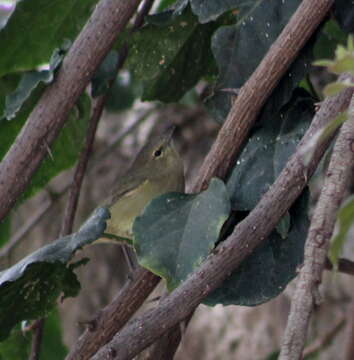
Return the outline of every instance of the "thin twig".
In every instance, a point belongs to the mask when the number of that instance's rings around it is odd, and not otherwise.
[[[336,322],[333,327],[330,328],[324,335],[317,339],[311,344],[305,348],[302,357],[304,359],[322,350],[328,346],[330,345],[333,340],[338,334],[345,324],[346,320],[342,315]],[[353,359],[352,357],[351,360]]]
[[[254,251],[271,232],[284,214],[301,193],[315,170],[331,139],[326,139],[316,144],[311,162],[305,165],[303,159],[303,151],[316,133],[325,126],[340,112],[347,109],[354,89],[347,89],[336,96],[326,99],[315,116],[313,122],[300,143],[296,152],[290,159],[274,183],[247,217],[237,225],[231,235],[216,248],[195,272],[191,274],[188,278],[155,308],[147,311],[141,316],[129,322],[108,344],[103,347],[93,356],[92,360],[103,359],[113,353],[121,360],[131,359],[155,341],[167,331],[188,316],[205,297],[222,284],[225,279],[240,265],[242,261]]]
[[[101,117],[106,100],[106,96],[102,96],[97,99],[88,125],[84,147],[80,154],[77,166],[76,166],[71,185],[63,218],[60,236],[64,236],[70,234],[72,231],[76,211],[82,184],[86,170],[90,154],[92,153],[93,144],[99,120]],[[31,358],[38,360],[39,358],[39,350],[41,346],[45,321],[42,317],[41,319],[37,320],[32,341],[32,349]]]
[[[0,258],[4,258],[8,256],[11,252],[21,241],[39,222],[42,218],[47,212],[51,206],[53,201],[49,198],[44,201],[32,216],[28,219],[24,225],[20,227],[7,243],[0,249]]]
[[[349,275],[354,275],[354,262],[348,259],[343,258],[339,258],[341,259],[338,259],[337,270],[338,272]],[[328,270],[333,270],[333,266],[331,262],[328,258],[326,258],[325,263],[325,269]]]
[[[68,355],[66,360],[87,360],[91,358],[103,344],[106,344],[125,324],[143,303],[147,297],[156,286],[160,280],[157,276],[153,274],[144,268],[138,267],[133,274],[132,281],[125,284],[110,304],[100,311],[92,322],[92,326],[88,327],[76,343],[75,346]]]
[[[40,356],[40,352],[42,343],[44,327],[45,322],[43,318],[36,321],[34,326],[33,329],[32,343],[31,352],[29,359],[30,360],[39,360]]]
[[[354,152],[352,146],[354,139],[354,96],[350,106],[351,113],[348,120],[343,125],[335,144],[330,162],[320,196],[313,215],[311,224],[305,246],[304,263],[299,275],[296,289],[291,304],[291,308],[286,329],[283,340],[279,359],[284,360],[296,360],[301,359],[302,353],[304,347],[311,314],[315,305],[320,301],[319,286],[321,282],[323,272],[330,239],[334,228],[337,212],[350,182],[352,174],[354,162]]]
[[[82,184],[90,155],[91,155],[95,136],[98,124],[102,114],[106,100],[105,96],[100,96],[95,102],[92,115],[89,124],[84,147],[80,155],[78,163],[75,170],[66,205],[61,229],[60,236],[64,236],[69,234],[73,231],[73,226]]]

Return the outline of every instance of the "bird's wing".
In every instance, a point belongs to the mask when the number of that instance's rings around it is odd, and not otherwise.
[[[118,199],[134,189],[138,188],[141,185],[145,182],[145,178],[141,176],[138,176],[141,174],[134,172],[135,173],[129,172],[120,177],[116,182],[110,196],[104,201],[104,205],[106,206],[110,206],[115,203]]]

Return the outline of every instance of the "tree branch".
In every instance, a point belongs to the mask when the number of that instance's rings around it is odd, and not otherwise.
[[[291,158],[275,182],[257,205],[243,221],[237,225],[231,235],[217,247],[214,251],[195,272],[166,298],[162,300],[160,305],[128,323],[110,342],[98,351],[92,359],[96,360],[104,358],[117,358],[121,360],[130,359],[139,353],[176,324],[188,316],[199,303],[225,280],[241,263],[270,233],[291,205],[301,193],[310,177],[313,173],[329,143],[330,139],[325,140],[317,144],[312,159],[308,164],[304,165],[302,156],[303,150],[314,134],[349,105],[353,89],[347,89],[338,95],[327,99],[322,105],[301,142],[296,152]]]
[[[90,324],[78,341],[74,349],[68,355],[66,360],[87,360],[91,358],[103,344],[106,344],[114,335],[118,331],[122,328],[140,306],[142,305],[146,298],[156,286],[161,279],[142,267],[138,267],[133,274],[133,279],[127,282],[110,304],[106,306]]]
[[[2,200],[0,204],[0,221],[8,213],[21,193],[22,193],[47,153],[47,144],[52,144],[64,124],[69,112],[89,82],[97,67],[102,61],[125,26],[139,5],[140,0],[135,0],[118,2],[114,0],[101,0],[96,7],[91,17],[77,38],[66,56],[54,82],[47,87],[38,103],[32,112],[17,138],[0,165],[0,196]]]
[[[320,297],[318,288],[321,282],[322,274],[325,264],[330,239],[332,235],[336,219],[337,212],[343,199],[352,175],[354,160],[353,141],[354,143],[354,96],[350,106],[351,113],[348,120],[343,125],[341,129],[337,140],[335,144],[322,191],[312,218],[312,222],[309,231],[305,247],[304,263],[299,275],[297,286],[292,300],[290,312],[279,359],[284,360],[290,360],[301,359],[303,349],[305,344],[308,326],[313,307],[317,304]]]
[[[249,132],[266,100],[297,55],[320,24],[333,4],[334,0],[303,0],[299,7],[250,78],[241,89],[239,94],[233,105],[223,126],[219,132],[218,136],[211,150],[208,154],[201,168],[194,184],[193,191],[198,192],[205,188],[213,175],[224,179],[233,164]]]
[[[304,359],[322,350],[331,343],[334,338],[339,332],[342,329],[346,322],[346,320],[342,315],[335,323],[324,335],[317,339],[311,344],[305,348],[302,357]],[[353,358],[348,359],[349,360]]]

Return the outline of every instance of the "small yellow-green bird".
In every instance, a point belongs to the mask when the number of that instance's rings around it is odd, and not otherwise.
[[[121,238],[130,241],[133,239],[132,229],[135,218],[140,215],[147,204],[154,198],[168,192],[184,192],[184,172],[182,160],[173,145],[172,142],[173,127],[160,136],[152,139],[143,147],[126,173],[117,181],[111,195],[104,205],[108,207],[111,213],[111,219],[108,219],[106,233],[116,238]]]

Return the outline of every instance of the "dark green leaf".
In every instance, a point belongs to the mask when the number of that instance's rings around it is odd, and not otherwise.
[[[290,214],[292,221],[290,230],[287,239],[283,240],[279,234],[275,231],[265,240],[261,246],[254,251],[228,279],[224,281],[223,285],[215,291],[206,299],[205,303],[209,305],[215,305],[219,303],[226,305],[235,304],[233,305],[254,306],[266,302],[277,296],[284,290],[286,286],[297,274],[297,268],[303,261],[304,244],[306,239],[309,223],[307,215],[308,209],[308,194],[304,193],[296,202],[290,210]]]
[[[300,2],[300,0],[280,2],[276,0],[257,1],[257,6],[254,6],[240,22],[234,25],[222,27],[216,31],[212,38],[212,49],[219,68],[219,78],[215,94],[208,102],[208,106],[218,121],[222,122],[228,114],[232,104],[232,95],[228,96],[222,89],[236,89],[241,87],[254,71],[293,14]],[[312,57],[311,53],[313,44],[311,40],[297,58],[272,95],[277,98],[276,105],[279,110],[290,98],[293,90],[309,70]]]
[[[58,137],[50,148],[48,147],[48,156],[43,162],[40,168],[35,174],[30,185],[22,199],[33,195],[39,190],[51,179],[62,171],[69,168],[75,164],[82,147],[90,114],[90,98],[84,93],[80,98],[75,108],[71,111],[69,119]],[[15,119],[8,121],[4,119],[0,121],[0,159],[2,159],[10,147],[17,136],[43,91],[43,86],[39,85],[32,93],[29,99],[25,102]],[[6,82],[4,78],[0,80],[0,91],[4,90],[0,97],[5,96],[16,86],[17,77],[8,77]],[[4,103],[0,104],[0,112],[1,107]]]
[[[83,94],[70,114],[69,119],[64,126],[60,134],[51,147],[48,147],[48,154],[38,171],[34,175],[31,180],[31,182],[24,195],[25,198],[32,196],[38,191],[42,189],[51,179],[62,171],[67,169],[73,166],[77,160],[83,145],[90,115],[90,109],[91,101],[87,94]]]
[[[21,331],[21,327],[19,324],[12,332],[10,337],[4,341],[0,342],[0,360],[28,360],[29,358],[31,347],[31,338],[30,334],[25,334]]]
[[[5,219],[0,222],[0,248],[5,244],[7,243],[10,237],[11,231],[11,216],[9,215],[10,216],[6,216]]]
[[[313,116],[313,101],[304,90],[294,93],[294,95],[290,102],[278,112],[274,112],[272,108],[277,105],[269,102],[264,109],[260,118],[259,127],[250,137],[237,162],[228,181],[227,185],[231,198],[233,209],[242,210],[251,210],[258,202],[263,194],[267,191],[281,171],[296,148],[298,143],[304,134]]]
[[[242,14],[250,9],[251,7],[256,6],[259,1],[251,0],[191,0],[190,1],[193,13],[197,15],[201,23],[206,23],[210,21],[216,20],[220,15],[229,10],[234,10],[238,12],[236,13],[242,12]]]
[[[103,94],[107,91],[109,87],[109,83],[115,78],[117,74],[118,56],[118,52],[112,49],[108,54],[97,70],[92,79],[92,88],[91,92],[93,97],[96,97]]]
[[[326,59],[333,58],[338,44],[346,45],[347,41],[347,37],[345,33],[341,29],[338,24],[335,20],[331,19],[332,20],[327,21],[322,28],[319,36],[314,47],[314,59]]]
[[[9,73],[36,70],[38,66],[48,63],[51,56],[55,48],[62,46],[65,41],[69,39],[73,40],[79,32],[89,16],[94,5],[98,1],[94,0],[78,1],[80,0],[53,0],[49,3],[45,0],[19,1],[16,10],[6,26],[0,33],[0,49],[7,49],[2,54],[0,58],[0,77]]]
[[[158,100],[169,102],[178,100],[205,75],[216,74],[216,66],[210,48],[210,37],[219,24],[213,23],[201,26],[188,7],[179,17],[171,12],[168,13],[169,20],[163,19],[158,14],[158,21],[154,23],[163,23],[164,27],[153,25],[146,26],[134,34],[127,65],[132,71],[133,75],[142,80],[144,84],[143,100]],[[150,23],[154,20],[150,17]]]
[[[39,249],[8,269],[0,273],[0,322],[2,325],[0,329],[0,340],[7,337],[12,327],[22,320],[27,320],[34,319],[47,314],[53,307],[59,294],[63,291],[64,297],[71,296],[75,296],[79,290],[80,285],[73,271],[74,265],[67,265],[67,263],[72,257],[76,250],[100,237],[106,226],[105,220],[109,218],[109,213],[107,209],[99,207],[80,229],[77,233],[61,238],[51,244]]]
[[[195,270],[207,256],[217,241],[221,227],[229,215],[230,209],[229,199],[223,181],[213,178],[207,190],[199,194],[187,194],[171,193],[163,195],[153,200],[145,209],[142,215],[135,220],[133,228],[134,234],[134,244],[140,264],[160,276],[166,279],[168,289],[171,290],[177,286]]]
[[[133,104],[139,93],[141,93],[141,87],[138,86],[141,84],[136,81],[130,76],[127,78],[123,78],[122,76],[118,76],[109,92],[108,98],[106,104],[106,110],[113,112],[123,111],[129,109]]]
[[[30,71],[23,74],[18,86],[15,91],[11,93],[6,97],[5,108],[4,112],[2,116],[9,120],[15,117],[17,112],[19,111],[23,104],[40,82],[42,82],[47,84],[53,81],[54,76],[54,72],[57,68],[61,62],[64,56],[58,48],[53,53],[48,70],[36,71]]]
[[[339,23],[343,30],[347,32],[348,33],[353,33],[354,31],[354,7],[352,1],[344,0],[335,0],[335,7],[334,14]]]

